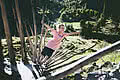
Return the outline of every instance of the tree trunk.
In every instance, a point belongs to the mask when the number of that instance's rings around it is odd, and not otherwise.
[[[7,14],[6,13],[4,4],[3,0],[0,0],[1,9],[2,17],[3,20],[5,33],[7,41],[8,49],[10,60],[10,61],[12,65],[16,65],[15,58],[15,54],[13,50],[12,38],[10,33],[9,26],[7,18]]]
[[[2,53],[3,48],[1,42],[1,38],[0,39],[0,71],[3,72],[4,72],[4,62],[3,51]],[[1,37],[1,34],[0,36]]]
[[[1,11],[2,13],[2,18],[3,20],[5,33],[7,41],[8,49],[10,60],[11,66],[12,76],[7,76],[9,75],[6,76],[6,73],[5,75],[6,77],[4,77],[4,74],[3,77],[4,78],[6,79],[3,80],[7,79],[14,80],[21,80],[20,73],[19,75],[18,71],[15,59],[15,52],[13,50],[12,38],[10,32],[8,21],[7,16],[5,9],[5,6],[3,0],[0,0]]]
[[[38,43],[37,38],[37,29],[35,16],[35,10],[33,6],[34,6],[33,1],[34,0],[31,0],[32,11],[33,17],[34,29],[34,39],[35,45],[33,51],[33,62],[34,62],[38,61],[36,60],[38,55],[36,49],[37,51],[37,41]]]
[[[0,34],[0,79],[4,80],[9,79],[10,79],[10,77],[4,70],[5,67],[4,62],[3,49],[2,43],[1,40],[1,31]]]
[[[3,48],[1,40],[2,32],[1,34],[2,30],[1,32],[1,26],[0,24],[0,71],[2,71],[3,73],[4,69],[4,63],[3,65],[4,61],[3,52]]]
[[[21,47],[22,59],[26,64],[27,61],[27,54],[25,52],[25,42],[23,30],[23,26],[21,21],[21,17],[19,7],[18,0],[15,0],[16,14],[17,14],[18,22],[19,32],[18,30],[20,37],[21,43]]]

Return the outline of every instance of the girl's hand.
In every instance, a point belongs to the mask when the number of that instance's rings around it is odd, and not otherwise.
[[[65,37],[69,36],[69,33],[65,33],[64,36]]]

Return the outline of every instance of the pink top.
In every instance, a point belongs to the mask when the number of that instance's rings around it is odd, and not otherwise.
[[[59,48],[61,44],[61,42],[65,36],[65,34],[62,35],[62,36],[58,34],[59,33],[55,30],[53,30],[51,31],[53,35],[53,39],[48,41],[47,45],[45,46],[54,50],[55,50]]]

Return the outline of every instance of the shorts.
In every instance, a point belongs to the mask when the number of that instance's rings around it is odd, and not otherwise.
[[[44,47],[44,48],[41,53],[43,56],[48,56],[50,58],[55,50],[52,49],[47,47]]]

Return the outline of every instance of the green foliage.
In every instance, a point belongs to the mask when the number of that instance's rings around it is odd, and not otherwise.
[[[39,2],[37,6],[35,7],[37,7],[37,11],[40,18],[42,18],[44,12],[45,10],[45,21],[50,22],[51,21],[55,21],[55,19],[61,14],[59,12],[62,8],[62,4],[61,6],[60,2],[53,0],[46,0],[44,1],[42,0],[37,1]]]
[[[59,18],[57,19],[60,21],[73,21],[77,20],[78,21],[80,13],[79,15],[79,9],[86,9],[86,0],[63,0],[63,2],[61,2],[61,4],[63,7],[60,12],[61,13]]]
[[[62,16],[63,21],[80,21],[82,19],[88,19],[89,21],[90,17],[98,17],[99,16],[99,12],[95,10],[89,9],[82,9],[78,8],[80,9],[66,9],[63,15]]]

